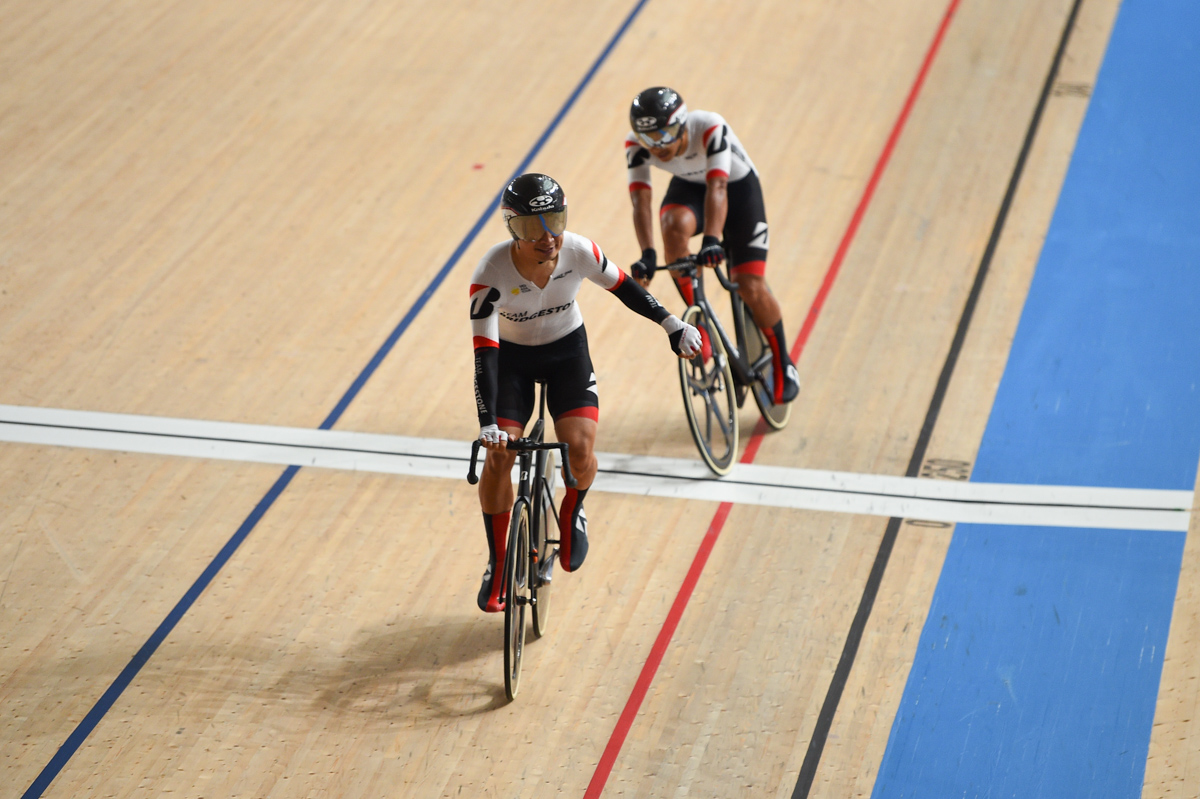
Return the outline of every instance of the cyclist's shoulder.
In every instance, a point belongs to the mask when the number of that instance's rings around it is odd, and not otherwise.
[[[593,240],[585,236],[566,230],[563,235],[562,256],[572,261],[579,260],[594,266],[602,264],[604,260],[603,250]]]
[[[724,117],[715,112],[707,112],[707,110],[695,110],[688,117],[688,130],[689,136],[695,137],[697,146],[708,146],[709,140],[715,133],[722,137],[732,136],[732,129]]]
[[[687,124],[690,135],[703,134],[715,128],[723,127],[728,128],[728,121],[718,112],[697,109],[690,112]]]
[[[689,122],[695,120],[702,124],[709,124],[716,123],[725,124],[726,120],[724,116],[718,112],[709,110],[699,109],[695,109],[689,112]]]
[[[472,283],[492,283],[488,281],[503,281],[515,272],[515,267],[512,261],[509,241],[503,241],[489,248],[481,257],[473,273]]]

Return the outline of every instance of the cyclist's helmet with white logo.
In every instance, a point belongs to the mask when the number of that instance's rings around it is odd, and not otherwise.
[[[567,206],[564,193],[558,183],[548,176],[538,173],[526,173],[512,180],[502,193],[500,208],[507,227],[514,239],[533,241],[540,239],[547,231],[554,237],[562,235],[566,226]]]
[[[677,92],[667,87],[652,87],[641,92],[634,98],[630,110],[630,124],[637,139],[646,147],[653,148],[665,147],[673,143],[680,137],[688,115],[687,106]]]

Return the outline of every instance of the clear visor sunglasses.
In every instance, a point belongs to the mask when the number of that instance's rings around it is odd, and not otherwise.
[[[669,146],[679,139],[683,123],[678,123],[669,124],[666,128],[650,131],[635,131],[635,135],[644,146],[653,149]]]
[[[536,241],[542,238],[547,232],[554,237],[562,235],[565,230],[567,212],[565,210],[532,215],[517,215],[508,217],[507,224],[511,233],[520,239],[528,241]]]

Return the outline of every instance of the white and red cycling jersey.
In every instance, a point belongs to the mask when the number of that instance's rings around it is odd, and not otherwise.
[[[609,261],[597,245],[587,238],[567,231],[563,233],[563,242],[554,271],[543,289],[520,275],[511,257],[511,241],[505,241],[490,248],[480,261],[471,280],[471,319],[475,347],[496,347],[500,339],[527,346],[547,344],[562,338],[584,323],[575,298],[585,278],[610,291],[615,290],[625,279],[624,273]]]
[[[627,134],[625,143],[628,172],[629,190],[651,187],[651,165],[660,168],[685,181],[704,185],[712,174],[724,174],[730,182],[734,182],[757,170],[737,137],[721,115],[714,112],[698,110],[690,112],[685,125],[688,137],[688,145],[685,151],[665,162],[655,157],[631,132]]]
[[[556,419],[560,415],[555,406],[569,412],[585,404],[594,407],[594,379],[576,296],[585,278],[608,290],[633,311],[663,326],[670,337],[672,349],[678,352],[686,328],[634,280],[630,280],[590,239],[565,231],[553,273],[543,289],[521,276],[511,258],[512,242],[506,241],[489,249],[475,270],[470,287],[470,311],[475,357],[475,394],[481,428],[498,422],[498,401],[529,406],[509,417],[515,427],[523,425],[532,406],[532,383],[520,376],[526,401],[513,402],[511,379],[501,385],[500,365],[504,354],[520,349],[526,354],[515,357],[543,360],[546,353],[535,353],[577,332],[581,345],[568,354],[573,363],[557,370],[566,380],[550,380],[548,403]],[[700,345],[696,334],[695,349]]]

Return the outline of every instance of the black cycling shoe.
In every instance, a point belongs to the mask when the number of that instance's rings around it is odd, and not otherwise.
[[[768,397],[770,397],[773,405],[778,405],[790,403],[798,396],[800,387],[797,371],[795,365],[789,364],[785,370],[782,395],[782,400],[775,401],[775,381],[773,372],[767,372],[764,377],[764,385]]]
[[[588,550],[587,523],[585,509],[580,505],[572,520],[570,555],[570,562],[563,564],[566,571],[573,572],[577,570],[585,560]]]
[[[480,610],[491,613],[504,611],[504,600],[502,596],[492,597],[495,567],[494,562],[489,561],[483,577],[477,600]]]
[[[785,370],[781,403],[786,404],[791,402],[798,396],[800,388],[797,368],[792,364],[788,364]]]

